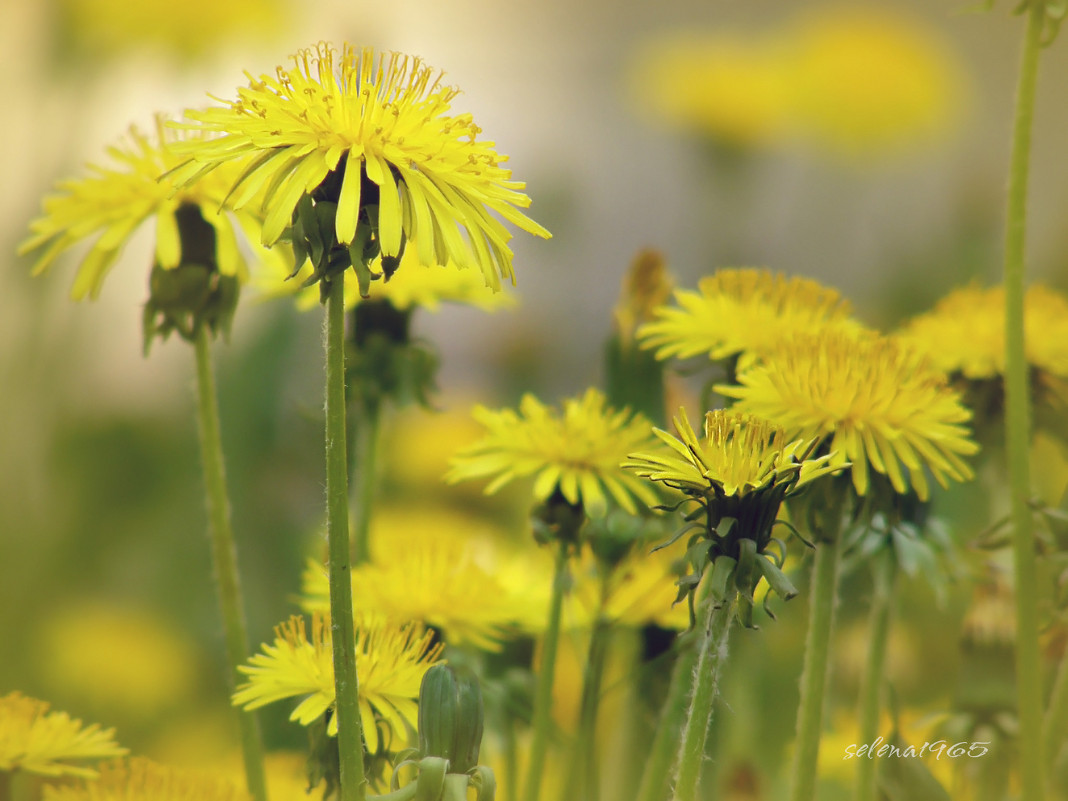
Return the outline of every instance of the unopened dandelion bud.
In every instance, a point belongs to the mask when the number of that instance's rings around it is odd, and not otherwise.
[[[444,665],[438,665],[427,671],[422,681],[419,700],[418,727],[420,750],[424,757],[437,757],[449,760],[449,773],[466,773],[477,765],[483,730],[483,705],[478,679],[470,670]]]

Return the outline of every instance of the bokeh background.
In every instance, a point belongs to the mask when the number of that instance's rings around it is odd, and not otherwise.
[[[870,323],[890,326],[968,279],[995,280],[1000,270],[1001,221],[1020,22],[1003,2],[991,14],[973,13],[968,0],[895,0],[831,5],[777,0],[596,1],[520,0],[190,2],[95,0],[5,0],[0,7],[0,51],[5,77],[0,146],[0,428],[0,691],[18,689],[120,730],[122,743],[152,754],[197,758],[231,737],[218,675],[221,634],[211,583],[193,418],[192,353],[179,341],[159,345],[144,359],[139,330],[152,231],[133,241],[96,302],[70,303],[71,258],[37,279],[14,251],[54,180],[81,173],[133,124],[149,130],[153,116],[232,97],[247,71],[258,75],[319,40],[366,44],[420,55],[464,90],[454,108],[470,112],[528,186],[532,216],[555,233],[552,241],[516,238],[517,308],[491,315],[466,307],[419,315],[416,328],[442,352],[440,417],[414,411],[391,421],[394,474],[382,491],[399,493],[414,462],[425,476],[441,475],[451,446],[464,442],[464,413],[472,402],[513,403],[524,390],[552,400],[601,381],[601,355],[622,275],[640,247],[660,250],[680,287],[721,266],[765,266],[839,287]],[[289,614],[305,558],[316,549],[322,497],[320,316],[281,301],[257,302],[251,295],[242,302],[229,344],[217,350],[222,418],[253,643]],[[1068,48],[1062,40],[1043,56],[1035,134],[1030,276],[1068,286],[1068,159],[1064,158]],[[859,16],[891,40],[900,32],[908,45],[895,63],[916,68],[914,105],[888,92],[864,63],[885,41],[833,37],[817,49],[827,83],[816,86],[808,128],[768,120],[775,102],[754,63],[782,51],[801,30]],[[805,610],[795,602],[765,636],[740,645],[776,668],[737,684],[734,707],[761,710],[733,719],[753,766],[784,758],[795,702],[796,648]],[[955,641],[936,632],[957,632],[968,594],[962,590],[941,604],[918,583],[903,599],[907,609],[939,609],[898,634],[890,673],[918,705],[944,706],[959,658]],[[838,668],[846,689],[858,676],[864,618],[844,612]],[[708,83],[683,56],[709,36],[726,52],[719,82]],[[874,116],[871,131],[851,131],[844,108],[855,101]],[[267,713],[271,745],[293,744],[280,711]],[[701,90],[722,99],[716,112],[681,113]],[[876,135],[899,124],[904,132],[888,144]],[[766,755],[753,757],[753,743],[766,743]]]

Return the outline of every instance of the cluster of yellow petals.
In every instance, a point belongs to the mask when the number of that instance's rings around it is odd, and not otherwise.
[[[790,277],[763,269],[733,268],[721,270],[700,280],[697,291],[677,290],[674,295],[678,306],[662,306],[655,310],[655,319],[639,328],[638,335],[644,348],[655,349],[657,358],[687,358],[703,354],[717,361],[743,353],[746,361],[767,354],[779,341],[818,326],[857,327],[851,319],[849,303],[835,290],[803,277]]]
[[[114,741],[114,731],[95,724],[84,726],[80,720],[73,719],[65,712],[49,711],[49,703],[13,692],[0,698],[0,771],[12,771],[19,770],[45,776],[70,776],[95,777],[98,772],[82,763],[123,756],[128,752]]]
[[[619,465],[627,455],[649,443],[652,438],[652,425],[642,415],[609,407],[603,393],[591,388],[582,397],[565,400],[561,414],[529,394],[522,398],[518,409],[491,410],[480,405],[474,409],[473,416],[486,430],[479,441],[461,450],[453,459],[446,480],[452,482],[470,479],[492,478],[485,491],[489,495],[515,479],[534,476],[533,493],[538,500],[546,500],[558,489],[570,504],[582,504],[588,514],[597,518],[606,512],[609,496],[628,513],[637,513],[636,500],[647,505],[656,504],[656,496],[648,485],[623,471]]]
[[[417,699],[423,675],[431,666],[438,663],[443,646],[432,644],[433,633],[416,624],[404,625],[371,622],[356,628],[356,671],[359,678],[359,703],[363,733],[371,753],[378,751],[379,739],[376,715],[398,736],[406,731],[406,725],[416,727]],[[262,653],[251,656],[248,664],[237,669],[249,678],[233,695],[233,704],[251,710],[279,700],[296,697],[303,698],[289,718],[306,726],[325,714],[335,704],[335,686],[331,639],[327,622],[320,614],[313,614],[309,633],[303,617],[294,616],[276,628],[274,643],[262,646]],[[332,736],[337,734],[337,718],[333,716],[327,730]]]
[[[174,175],[177,181],[190,181],[219,164],[245,155],[256,159],[233,188],[232,205],[240,209],[261,193],[264,213],[263,244],[270,246],[282,236],[301,197],[317,188],[334,169],[344,173],[337,204],[335,231],[339,243],[350,244],[355,237],[360,212],[363,175],[378,188],[378,238],[383,256],[397,257],[405,239],[416,248],[422,265],[478,266],[487,284],[499,288],[501,276],[514,281],[508,231],[492,212],[528,232],[547,237],[549,233],[518,210],[530,205],[522,182],[513,181],[493,143],[476,139],[481,130],[469,114],[450,115],[450,104],[459,90],[441,84],[441,76],[418,58],[345,45],[341,52],[323,43],[296,55],[292,69],[278,68],[275,76],[264,75],[238,90],[239,99],[221,107],[187,112],[187,127],[219,135],[185,149],[192,161]]]
[[[204,138],[167,129],[163,117],[157,117],[154,137],[131,127],[128,142],[107,149],[113,165],[104,167],[89,164],[90,176],[57,183],[57,191],[44,199],[42,215],[30,222],[31,235],[18,248],[20,255],[45,247],[34,267],[34,275],[46,270],[60,254],[86,239],[96,237],[79,266],[71,292],[73,299],[96,298],[107,274],[136,230],[148,219],[154,218],[156,238],[155,260],[165,270],[179,266],[182,255],[176,211],[185,204],[200,208],[204,219],[215,231],[217,264],[220,273],[245,277],[246,265],[238,245],[238,227],[253,241],[258,240],[259,220],[249,212],[221,211],[226,197],[243,166],[237,161],[191,185],[180,186],[168,172],[188,159],[177,151],[179,143],[193,144]]]
[[[743,496],[786,483],[798,488],[818,477],[840,468],[831,465],[829,456],[807,459],[812,449],[812,437],[787,439],[784,430],[752,415],[720,410],[706,412],[702,438],[695,434],[683,408],[673,420],[678,437],[656,428],[655,434],[671,450],[660,453],[633,453],[623,465],[641,476],[691,494],[720,497]]]
[[[970,380],[991,379],[1005,374],[1005,298],[1003,286],[984,288],[975,284],[955,290],[940,300],[932,311],[918,316],[904,325],[898,334],[899,338],[923,353],[940,369],[949,374],[959,374]],[[1044,285],[1033,285],[1027,290],[1024,302],[1025,352],[1028,363],[1035,368],[1058,377],[1068,377],[1068,297]]]
[[[737,399],[732,409],[765,418],[784,428],[789,438],[828,440],[837,463],[851,462],[853,482],[858,494],[865,495],[869,486],[869,467],[888,477],[895,491],[906,493],[909,483],[921,499],[929,497],[925,467],[943,487],[950,478],[961,482],[973,476],[970,468],[961,457],[978,451],[966,425],[972,414],[939,373],[919,353],[874,332],[849,333],[831,330],[783,340],[769,357],[738,375],[738,385],[716,385],[715,390],[724,396]]]

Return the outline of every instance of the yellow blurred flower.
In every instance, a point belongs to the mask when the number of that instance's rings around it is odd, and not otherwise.
[[[238,90],[239,99],[207,110],[186,112],[194,129],[219,135],[196,142],[185,150],[194,160],[178,174],[180,180],[245,155],[256,161],[233,187],[235,208],[242,208],[265,186],[262,240],[267,247],[275,244],[292,221],[299,202],[332,176],[332,188],[322,202],[334,203],[332,232],[343,247],[357,241],[359,231],[373,232],[382,259],[399,259],[407,243],[417,250],[421,265],[455,265],[462,269],[478,267],[487,285],[499,288],[502,277],[514,282],[509,232],[494,214],[533,234],[549,238],[549,232],[520,212],[530,204],[522,182],[513,181],[493,143],[477,139],[481,131],[469,114],[449,115],[450,105],[459,90],[441,84],[442,76],[417,58],[345,45],[340,53],[324,42],[314,49],[298,52],[290,69],[279,67],[275,76],[264,75]],[[363,261],[357,253],[351,263]]]
[[[905,14],[874,6],[852,8],[840,5],[812,11],[800,17],[788,34],[787,67],[791,72],[799,135],[816,145],[847,157],[863,158],[891,153],[944,137],[959,123],[964,99],[963,71],[949,45],[933,29]]]
[[[160,765],[143,758],[135,758],[125,762],[110,763],[101,768],[99,779],[79,785],[45,786],[43,801],[194,801],[246,801],[251,797],[236,784],[221,776],[198,771],[186,771]]]
[[[620,464],[627,455],[652,441],[652,425],[642,415],[610,408],[603,393],[591,388],[582,397],[565,400],[561,415],[528,393],[522,398],[518,411],[510,409],[494,411],[478,405],[472,414],[487,429],[482,439],[458,452],[446,477],[450,483],[479,478],[492,478],[485,492],[490,495],[513,480],[534,476],[533,496],[540,501],[546,500],[558,490],[571,505],[582,505],[588,515],[602,517],[607,509],[609,495],[624,511],[637,513],[636,501],[652,506],[658,500],[650,487],[621,469]]]
[[[396,624],[415,622],[439,628],[448,644],[470,644],[489,651],[500,651],[501,641],[509,637],[514,623],[526,614],[527,601],[500,580],[496,570],[497,556],[494,542],[478,534],[479,524],[463,514],[423,510],[408,514],[390,513],[388,521],[377,520],[372,531],[372,561],[353,566],[351,576],[354,608],[357,618],[389,621]],[[301,609],[329,615],[329,585],[325,567],[312,562],[303,573]]]
[[[966,425],[972,414],[946,382],[944,375],[931,367],[920,354],[892,340],[870,332],[849,333],[832,330],[783,340],[771,356],[738,376],[738,385],[716,385],[716,392],[737,400],[732,409],[762,417],[784,428],[789,438],[827,439],[836,465],[851,461],[853,484],[859,496],[868,493],[870,468],[888,477],[896,493],[905,493],[910,485],[922,500],[928,497],[927,469],[943,487],[951,479],[962,481],[972,478],[972,470],[962,458],[978,451]]]
[[[922,352],[940,369],[949,374],[959,374],[970,381],[1003,377],[1005,362],[1005,299],[1003,286],[984,288],[974,284],[953,291],[938,302],[932,311],[915,317],[901,328],[898,336],[911,346]],[[1068,377],[1068,297],[1044,285],[1032,285],[1025,294],[1025,350],[1028,363],[1035,369],[1060,377]]]
[[[90,176],[58,183],[56,193],[44,198],[42,215],[30,222],[31,236],[18,246],[20,255],[48,246],[32,268],[36,275],[47,269],[57,256],[83,240],[93,238],[93,243],[79,265],[70,295],[76,300],[97,297],[107,273],[137,229],[147,220],[153,219],[156,233],[155,262],[164,269],[174,269],[182,263],[182,246],[177,215],[186,206],[198,209],[205,223],[214,230],[217,265],[220,274],[245,278],[247,269],[238,246],[237,228],[255,232],[259,227],[258,219],[248,211],[220,211],[230,187],[243,168],[242,162],[232,162],[226,169],[183,188],[162,175],[187,159],[175,152],[176,143],[199,138],[194,135],[184,135],[164,127],[164,119],[157,116],[155,136],[149,136],[131,127],[128,142],[107,150],[115,165],[104,167],[89,164]]]
[[[69,607],[60,614],[43,620],[39,628],[38,660],[41,680],[68,698],[82,699],[97,711],[110,710],[131,720],[146,720],[188,701],[196,690],[198,664],[196,648],[167,625],[166,621],[129,607],[97,603],[88,603]]]
[[[737,147],[760,148],[797,140],[850,159],[869,158],[896,152],[948,135],[959,122],[965,96],[964,72],[950,46],[920,20],[881,7],[854,8],[838,4],[810,10],[779,29],[757,34],[685,32],[665,34],[649,42],[636,57],[632,83],[633,102],[641,112],[673,125]]]
[[[114,729],[102,729],[96,723],[85,727],[80,720],[72,719],[66,712],[50,711],[48,703],[13,692],[0,697],[0,771],[23,771],[44,776],[67,776],[96,777],[97,771],[83,763],[124,756],[128,751],[114,742]]]
[[[516,305],[515,296],[503,289],[497,291],[487,286],[480,273],[470,270],[461,270],[450,264],[446,266],[420,264],[417,252],[409,249],[405,251],[397,270],[388,281],[374,281],[370,286],[368,300],[388,300],[394,308],[403,311],[415,308],[437,311],[443,303],[457,303],[474,306],[485,311],[492,311]],[[252,282],[267,296],[295,295],[299,309],[308,309],[319,305],[319,291],[313,286],[301,287],[313,271],[308,261],[294,274],[290,266],[277,259],[272,270],[263,270]],[[349,281],[345,286],[345,307],[352,310],[361,300],[358,283]]]
[[[396,735],[404,734],[406,724],[415,727],[420,682],[427,669],[438,662],[443,646],[432,644],[433,633],[415,624],[401,626],[388,623],[356,624],[356,668],[359,681],[359,704],[363,731],[370,753],[376,753],[379,747],[379,731],[375,721],[381,720]],[[335,701],[334,669],[329,628],[321,615],[313,614],[309,636],[303,617],[296,616],[276,627],[274,643],[262,645],[262,653],[253,655],[247,664],[237,669],[249,678],[233,695],[233,704],[249,711],[286,698],[302,698],[289,719],[306,726],[331,711]],[[331,716],[327,730],[332,736],[337,734],[337,717]]]
[[[687,358],[703,354],[716,361],[742,354],[744,362],[765,355],[781,341],[802,332],[825,326],[859,327],[850,318],[850,304],[836,291],[808,278],[792,277],[762,269],[738,268],[721,270],[700,280],[698,291],[676,289],[675,297],[678,306],[661,306],[654,311],[655,320],[640,327],[638,334],[644,348],[655,349],[657,358]]]

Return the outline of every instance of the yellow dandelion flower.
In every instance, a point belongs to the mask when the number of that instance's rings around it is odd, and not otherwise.
[[[443,646],[432,644],[433,633],[417,625],[385,624],[357,625],[356,638],[356,670],[359,681],[359,703],[363,733],[371,753],[378,752],[380,739],[376,721],[381,720],[394,734],[404,733],[406,724],[416,727],[417,701],[422,676],[428,668],[438,663]],[[314,613],[309,633],[302,617],[295,616],[275,628],[275,642],[263,646],[262,653],[251,656],[248,664],[237,669],[249,678],[233,695],[233,705],[252,710],[282,699],[301,697],[301,701],[289,718],[306,726],[331,711],[336,699],[330,631],[321,615]],[[337,734],[337,717],[331,716],[327,730],[332,736]]]
[[[655,320],[641,327],[638,334],[644,348],[655,348],[658,359],[687,358],[702,354],[717,361],[744,353],[748,359],[765,355],[780,341],[818,326],[854,327],[859,325],[849,319],[850,305],[837,291],[806,278],[791,277],[761,269],[742,268],[721,270],[701,280],[698,291],[678,290],[674,293],[678,307],[661,306],[655,313]]]
[[[789,72],[782,68],[777,43],[729,33],[698,33],[690,32],[663,35],[649,42],[639,51],[632,73],[632,92],[638,112],[655,117],[657,121],[685,130],[709,135],[732,146],[766,146],[789,136],[791,117]]]
[[[373,230],[378,250],[383,258],[397,259],[407,243],[416,248],[422,265],[478,266],[488,286],[499,287],[501,276],[514,282],[509,232],[494,214],[528,232],[548,238],[549,233],[518,210],[530,205],[522,182],[514,181],[492,143],[477,138],[481,131],[469,114],[450,115],[450,105],[459,90],[441,84],[441,76],[419,59],[395,53],[380,54],[346,44],[340,53],[326,43],[293,56],[294,67],[254,79],[227,105],[187,114],[198,130],[220,134],[217,138],[202,140],[186,150],[194,159],[177,177],[187,180],[224,162],[247,155],[256,159],[233,188],[233,206],[242,208],[262,190],[265,218],[261,241],[269,247],[279,240],[293,219],[298,203],[332,176],[333,234],[343,247],[356,242],[362,219]]]
[[[247,801],[250,797],[247,792],[225,777],[205,772],[181,770],[157,764],[142,758],[136,758],[123,762],[115,762],[102,766],[99,778],[81,785],[45,786],[43,801],[192,801]]]
[[[917,19],[875,7],[854,9],[834,8],[815,11],[798,19],[784,37],[784,66],[790,71],[792,115],[799,136],[842,157],[869,157],[899,151],[943,137],[959,124],[964,96],[963,70],[948,43]]]
[[[30,223],[31,235],[17,249],[22,255],[46,246],[33,269],[35,275],[47,269],[59,255],[85,239],[96,238],[80,263],[70,295],[76,300],[97,297],[107,274],[136,230],[147,220],[154,219],[156,235],[155,262],[164,269],[174,269],[184,261],[178,216],[183,209],[198,208],[204,222],[214,230],[216,266],[222,275],[244,277],[248,271],[238,246],[237,229],[258,230],[259,222],[249,211],[221,211],[230,186],[240,173],[241,165],[236,162],[223,171],[180,189],[173,180],[160,176],[187,160],[175,150],[178,143],[198,140],[198,136],[186,136],[165,127],[163,117],[157,117],[154,138],[131,127],[128,142],[107,150],[115,165],[104,167],[89,164],[90,176],[58,183],[56,193],[44,199],[42,215]]]
[[[439,628],[450,645],[468,643],[485,650],[498,651],[521,613],[518,599],[496,574],[494,549],[487,540],[471,536],[471,530],[451,525],[448,517],[442,517],[419,529],[375,527],[372,561],[352,567],[353,603],[357,617],[403,623],[414,621]],[[328,576],[324,567],[312,562],[303,573],[301,607],[304,611],[329,614],[329,593]]]
[[[869,467],[888,478],[896,493],[905,493],[910,484],[922,500],[929,494],[925,468],[944,487],[950,478],[961,482],[972,477],[972,470],[962,458],[978,451],[966,425],[972,414],[948,386],[944,375],[934,370],[919,354],[873,332],[827,331],[785,339],[767,360],[739,374],[738,385],[717,385],[714,390],[737,401],[733,409],[763,417],[786,429],[788,437],[829,440],[829,450],[835,453],[834,464],[852,463],[853,485],[860,496],[869,489]]]
[[[48,686],[63,691],[65,697],[80,698],[94,710],[110,710],[130,721],[143,721],[189,701],[197,690],[198,654],[194,644],[167,625],[166,621],[128,606],[87,602],[40,622],[36,651],[39,656],[41,680]]]
[[[683,408],[673,420],[678,437],[656,428],[655,433],[670,450],[662,453],[633,453],[623,465],[641,476],[681,491],[697,498],[712,499],[740,497],[770,489],[799,489],[816,478],[841,468],[830,465],[830,455],[808,459],[814,437],[787,438],[783,429],[755,416],[734,411],[717,410],[706,413],[703,437],[697,437]]]
[[[652,441],[652,425],[642,415],[610,408],[603,393],[591,388],[581,398],[565,400],[561,415],[529,394],[522,398],[518,411],[510,409],[494,411],[478,405],[472,415],[487,429],[482,439],[462,450],[454,458],[446,480],[451,483],[469,479],[493,477],[485,492],[491,494],[515,479],[534,476],[533,493],[538,500],[547,500],[558,490],[571,505],[582,505],[589,516],[600,517],[607,511],[608,495],[627,512],[637,513],[636,500],[646,505],[654,505],[658,500],[650,487],[622,470],[619,465],[626,455]]]
[[[897,336],[926,355],[937,368],[949,374],[959,374],[970,381],[1003,377],[1005,362],[1004,286],[987,288],[971,285],[953,291],[938,302],[932,311],[916,317],[904,325]],[[1068,377],[1068,297],[1044,285],[1032,285],[1025,294],[1025,348],[1027,361],[1034,368],[1054,376]]]
[[[72,719],[66,712],[50,711],[48,703],[13,692],[0,698],[0,771],[12,771],[19,770],[45,776],[72,776],[95,777],[98,772],[82,763],[123,756],[128,751],[115,743],[113,729],[102,729],[96,724],[85,727],[80,720]]]
[[[474,306],[487,312],[515,306],[515,295],[507,291],[495,291],[486,285],[480,274],[470,270],[458,270],[451,263],[444,267],[437,265],[429,266],[420,264],[417,253],[406,249],[398,269],[388,282],[378,281],[371,283],[368,298],[361,298],[358,285],[352,281],[345,285],[345,307],[351,311],[361,300],[385,300],[400,312],[418,308],[434,312],[444,303],[456,303]],[[317,305],[320,293],[313,287],[303,285],[313,271],[307,262],[293,274],[291,267],[277,259],[270,270],[260,271],[251,283],[268,297],[295,295],[298,307],[305,310]]]

